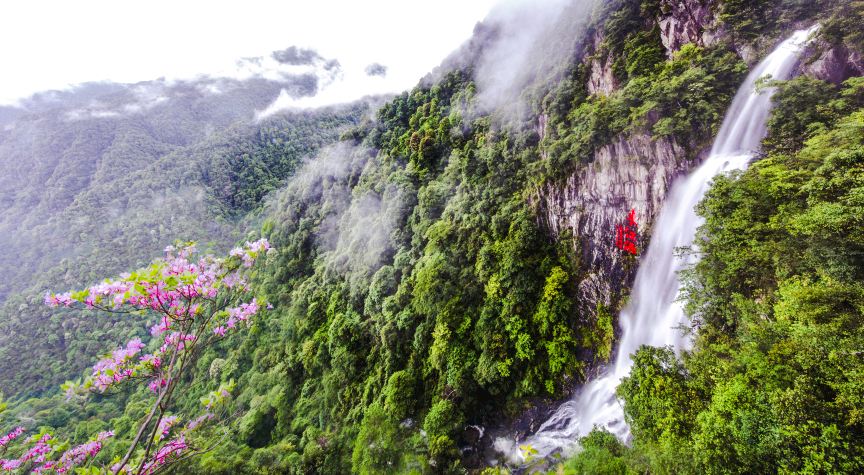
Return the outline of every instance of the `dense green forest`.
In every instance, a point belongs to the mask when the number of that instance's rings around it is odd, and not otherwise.
[[[583,442],[588,449],[567,466],[574,473],[638,473],[646,470],[661,473],[853,473],[863,470],[861,411],[863,394],[861,357],[863,296],[862,188],[864,181],[864,81],[854,77],[839,88],[818,80],[800,78],[780,85],[764,156],[746,172],[716,179],[713,188],[698,210],[707,220],[700,232],[701,261],[688,277],[688,303],[698,329],[696,347],[679,361],[669,349],[644,347],[634,358],[637,366],[619,389],[634,436],[633,448],[625,447],[611,435],[596,431]]]
[[[266,194],[282,185],[302,160],[313,155],[320,147],[337,140],[343,129],[357,124],[368,106],[361,104],[310,112],[299,111],[254,121],[255,108],[264,109],[286,83],[262,84],[254,81],[220,95],[204,94],[189,85],[166,86],[146,83],[133,86],[95,85],[66,93],[72,97],[62,101],[31,99],[12,126],[0,133],[0,156],[4,169],[0,194],[3,211],[0,221],[0,270],[4,277],[0,283],[0,390],[8,399],[41,394],[89,365],[92,358],[105,350],[105,342],[118,342],[143,327],[118,325],[116,318],[95,318],[44,308],[41,298],[46,291],[86,285],[146,263],[177,238],[196,240],[200,246],[221,252],[246,234],[242,230],[257,220]],[[146,111],[115,116],[70,119],[68,115],[96,96],[105,107],[120,107],[136,95],[129,92],[143,87],[158,88],[165,99]],[[36,351],[45,358],[37,361],[27,357],[28,351]]]
[[[604,1],[589,18],[561,17],[555,27],[583,29],[571,55],[553,71],[541,71],[520,88],[527,114],[515,116],[479,100],[477,61],[502,32],[481,29],[463,58],[361,120],[365,106],[274,118],[253,128],[228,129],[217,137],[167,150],[130,132],[114,142],[113,157],[147,164],[114,181],[85,170],[64,176],[96,183],[87,193],[55,197],[72,203],[51,228],[25,227],[32,239],[78,239],[131,253],[110,256],[96,246],[38,269],[44,276],[4,302],[0,327],[0,373],[8,406],[0,414],[0,428],[54,429],[79,444],[99,431],[114,429],[116,437],[95,459],[106,466],[121,455],[150,395],[146,387],[69,402],[52,386],[78,377],[94,355],[137,335],[151,346],[142,318],[41,307],[39,290],[90,283],[156,256],[168,233],[221,252],[230,241],[266,237],[278,251],[251,278],[253,293],[274,307],[242,334],[233,334],[202,352],[170,410],[192,418],[201,399],[220,387],[233,387],[225,430],[210,432],[211,449],[174,467],[175,473],[506,473],[519,467],[491,467],[476,426],[491,427],[513,419],[537,403],[560,400],[613,355],[617,307],[582,316],[577,310],[578,286],[586,274],[579,236],[550,237],[533,199],[540,190],[564,181],[616,138],[639,135],[676,141],[689,164],[707,148],[750,65],[745,50],[758,58],[792,29],[821,20],[818,45],[864,51],[862,2],[777,0],[703,2],[716,16],[717,40],[667,50],[658,19],[673,12],[675,2],[663,0]],[[698,212],[707,220],[697,235],[701,260],[685,277],[696,346],[679,359],[670,348],[642,348],[619,392],[634,438],[626,444],[599,429],[581,440],[581,452],[569,461],[541,462],[529,468],[564,473],[855,473],[864,471],[862,320],[864,303],[864,81],[855,77],[837,85],[806,76],[765,86],[778,87],[762,155],[747,172],[717,178]],[[603,95],[589,90],[593,62],[608,62],[617,87]],[[154,186],[166,200],[137,219],[117,220],[136,200],[151,199]]]

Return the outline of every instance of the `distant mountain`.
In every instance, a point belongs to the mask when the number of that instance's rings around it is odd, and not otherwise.
[[[24,100],[16,107],[0,107],[0,249],[0,303],[21,292],[0,308],[0,375],[2,392],[9,396],[51,386],[61,371],[31,371],[21,365],[22,345],[37,349],[69,363],[62,373],[82,367],[100,345],[84,345],[75,335],[91,335],[106,322],[91,320],[64,334],[36,300],[47,288],[58,289],[82,285],[150,260],[176,239],[196,240],[207,246],[223,249],[243,235],[243,217],[260,206],[263,197],[281,184],[303,158],[313,155],[318,148],[336,140],[345,128],[356,125],[368,107],[365,102],[313,111],[292,111],[261,118],[256,115],[281,95],[311,97],[339,71],[338,61],[322,59],[315,51],[290,48],[266,58],[247,58],[238,63],[239,78],[204,77],[188,81],[157,80],[133,84],[89,83],[70,90],[40,93]]]

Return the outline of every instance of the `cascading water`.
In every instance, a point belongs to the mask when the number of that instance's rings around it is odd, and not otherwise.
[[[712,179],[720,173],[746,168],[765,135],[771,104],[770,89],[757,90],[757,80],[767,76],[782,80],[790,77],[809,38],[818,27],[809,29],[797,32],[781,44],[752,71],[738,92],[726,116],[708,159],[690,176],[674,183],[654,227],[655,231],[637,274],[628,305],[619,315],[622,334],[615,363],[596,379],[586,384],[574,398],[560,406],[535,434],[520,442],[502,438],[495,440],[495,448],[516,463],[524,460],[519,445],[528,445],[538,452],[534,457],[546,457],[559,451],[567,455],[577,448],[577,439],[587,434],[596,426],[604,427],[625,441],[629,436],[629,428],[624,420],[622,407],[615,394],[621,379],[629,374],[632,364],[631,356],[642,345],[671,346],[677,350],[685,349],[691,344],[680,329],[688,321],[679,299],[678,271],[695,263],[693,255],[676,257],[674,249],[692,245],[697,228],[703,223],[694,209],[706,192]]]

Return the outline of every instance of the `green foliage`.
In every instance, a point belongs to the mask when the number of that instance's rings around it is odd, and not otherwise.
[[[688,376],[670,348],[642,347],[633,357],[634,367],[629,376],[623,379],[618,389],[619,396],[626,401],[625,414],[634,436],[638,439],[659,440],[664,436],[678,437],[689,432],[695,415],[698,411],[699,398],[687,385]]]
[[[806,139],[822,131],[833,122],[839,110],[846,105],[839,101],[831,101],[836,95],[836,90],[831,84],[804,76],[789,81],[780,82],[775,97],[776,106],[772,111],[768,126],[773,132],[765,141],[763,150],[768,153],[793,153],[802,147]]]
[[[545,169],[544,178],[551,180],[559,179],[592,157],[597,148],[612,141],[616,136],[643,132],[657,138],[664,137],[672,138],[692,150],[700,149],[716,134],[726,109],[746,72],[746,67],[734,53],[722,47],[706,49],[687,43],[670,61],[661,61],[664,55],[657,30],[636,30],[629,36],[622,53],[623,68],[630,79],[622,88],[608,96],[594,96],[578,101],[586,94],[578,89],[571,91],[559,89],[547,96],[547,103],[558,108],[564,100],[571,103],[571,110],[564,117],[555,108],[550,118],[551,132],[542,145],[548,156],[542,165]]]
[[[630,460],[632,452],[618,440],[616,436],[600,429],[596,429],[579,440],[580,450],[578,454],[557,468],[553,473],[567,475],[627,475],[641,473],[632,467],[634,461]]]
[[[389,378],[388,383],[383,392],[386,412],[397,420],[402,420],[408,417],[414,413],[416,407],[417,393],[415,386],[416,382],[412,375],[403,369],[394,373]]]
[[[571,330],[567,327],[572,311],[572,299],[567,290],[567,286],[570,280],[569,275],[560,267],[554,267],[547,278],[541,299],[537,309],[532,318],[532,323],[541,337],[546,340],[545,349],[548,360],[548,373],[550,377],[543,382],[549,394],[554,394],[556,383],[564,376],[571,376],[580,369],[577,363],[571,356],[578,350],[579,346]]]
[[[829,11],[831,15],[824,23],[821,32],[822,37],[830,43],[834,45],[845,45],[854,51],[860,52],[864,51],[864,34],[859,26],[864,19],[864,2],[857,0],[847,0],[837,2],[837,6]]]
[[[772,9],[777,0],[722,0],[719,18],[724,24],[729,25],[737,36],[745,40],[751,40],[764,33],[768,26],[768,20],[772,18]]]
[[[678,138],[690,138],[691,144],[696,145],[716,134],[724,113],[747,69],[733,53],[719,49],[704,50],[688,43],[654,75],[633,80],[625,89],[624,93],[636,101],[629,117],[636,123],[651,124],[644,121],[650,114],[660,118],[650,127],[656,136],[672,136]]]
[[[633,78],[641,76],[648,76],[652,74],[658,66],[664,62],[666,58],[665,49],[661,41],[659,26],[649,31],[637,31],[627,37],[622,52],[622,56],[628,78]]]
[[[835,12],[841,9],[850,0],[721,0],[718,18],[723,25],[731,31],[734,40],[740,42],[753,42],[765,38],[765,36],[794,26],[796,22],[805,21],[822,14]]]
[[[352,458],[352,469],[354,473],[363,474],[374,474],[397,473],[399,468],[399,461],[401,450],[397,444],[399,440],[399,431],[398,424],[391,414],[378,405],[373,404],[367,408],[366,413],[363,419],[354,447]]]
[[[614,347],[615,332],[614,321],[614,315],[602,304],[598,303],[596,313],[597,317],[597,321],[594,332],[592,336],[595,340],[591,344],[596,350],[596,359],[603,362],[608,362],[612,355]]]
[[[842,90],[805,78],[781,84],[768,138],[771,152],[745,172],[718,178],[698,210],[707,219],[698,234],[702,258],[687,278],[688,306],[698,325],[696,348],[681,361],[667,350],[644,348],[634,357],[634,369],[618,390],[635,437],[634,449],[658,473],[856,473],[864,469],[864,454],[858,442],[864,435],[861,423],[864,365],[859,357],[864,337],[864,240],[861,235],[864,185],[864,111],[856,100],[859,81],[849,81]],[[808,131],[798,137],[794,131]]]
[[[463,416],[459,412],[456,406],[453,402],[446,400],[441,400],[433,405],[424,419],[423,428],[430,436],[449,435],[453,435],[461,426],[464,422]]]

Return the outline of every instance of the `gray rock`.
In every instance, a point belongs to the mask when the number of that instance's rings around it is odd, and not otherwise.
[[[663,13],[658,20],[661,31],[661,40],[670,56],[686,44],[691,43],[701,46],[708,46],[717,41],[718,37],[713,32],[716,23],[713,11],[715,5],[713,0],[664,0],[661,4],[661,9]]]
[[[587,86],[589,93],[596,95],[609,95],[621,86],[613,73],[613,66],[615,59],[611,54],[602,55],[599,53],[604,39],[604,34],[601,30],[594,33],[592,40],[592,47],[593,55],[590,59],[589,63],[590,67],[590,74]]]
[[[688,160],[684,149],[671,139],[653,140],[645,134],[621,138],[597,151],[592,162],[570,176],[564,183],[550,184],[540,191],[534,199],[540,210],[542,223],[556,239],[569,229],[574,237],[573,245],[580,258],[583,272],[579,286],[578,305],[581,316],[594,318],[598,302],[615,310],[622,295],[630,285],[637,269],[635,259],[615,246],[616,226],[625,223],[630,209],[635,210],[639,229],[638,245],[640,252],[647,246],[651,226],[664,201],[672,180],[690,170],[694,163]]]
[[[822,42],[818,42],[811,49],[810,60],[804,62],[801,67],[801,73],[819,79],[833,83],[839,84],[851,77],[864,75],[864,65],[861,54],[856,51],[850,51],[845,45],[832,45]]]

